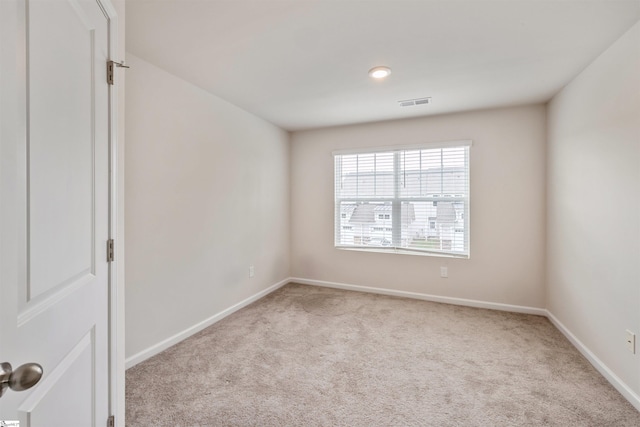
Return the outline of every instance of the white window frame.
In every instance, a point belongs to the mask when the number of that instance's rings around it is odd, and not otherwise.
[[[462,140],[409,145],[342,150],[333,151],[334,163],[334,245],[337,249],[404,254],[464,258],[470,258],[470,176],[471,172],[470,163],[470,149],[472,145],[472,140]],[[401,197],[399,184],[400,168],[400,152],[411,150],[430,150],[454,147],[465,147],[466,194],[464,197],[458,197],[443,195],[436,197],[431,196],[417,197]],[[401,247],[402,233],[401,215],[402,203],[409,202],[464,202],[463,218],[465,235],[464,244],[466,250],[462,253],[458,251],[450,251],[442,249],[420,249]],[[389,198],[352,197],[340,198],[337,191],[338,180],[342,178],[341,163],[341,155],[387,153],[394,152],[394,196]],[[388,246],[375,246],[351,245],[341,243],[341,206],[342,202],[390,202],[392,206],[392,244]],[[427,219],[426,226],[429,227],[430,223]]]

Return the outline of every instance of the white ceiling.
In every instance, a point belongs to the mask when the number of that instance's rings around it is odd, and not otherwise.
[[[126,0],[126,42],[128,51],[214,94],[287,130],[295,130],[547,101],[640,18],[640,0],[554,1],[354,0]],[[392,67],[392,75],[384,81],[371,81],[366,72],[377,64]],[[398,100],[433,96],[433,104],[400,108]]]

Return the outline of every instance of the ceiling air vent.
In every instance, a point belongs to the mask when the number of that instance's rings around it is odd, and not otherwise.
[[[426,98],[421,98],[406,100],[398,101],[401,107],[405,107],[419,105],[430,104],[432,101],[431,97],[424,97]]]

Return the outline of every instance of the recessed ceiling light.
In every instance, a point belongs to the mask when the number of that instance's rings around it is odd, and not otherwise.
[[[381,79],[385,78],[390,75],[391,71],[392,70],[388,67],[384,66],[378,66],[369,70],[369,76],[375,79]]]

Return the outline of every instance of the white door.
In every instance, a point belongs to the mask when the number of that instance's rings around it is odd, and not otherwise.
[[[109,413],[109,269],[106,246],[109,230],[109,93],[106,76],[109,42],[109,20],[98,0],[0,0],[1,91],[0,102],[0,362],[9,362],[15,369],[28,361],[42,365],[44,375],[33,388],[23,391],[6,390],[0,400],[0,420],[20,420],[20,427],[71,427],[106,426]]]

